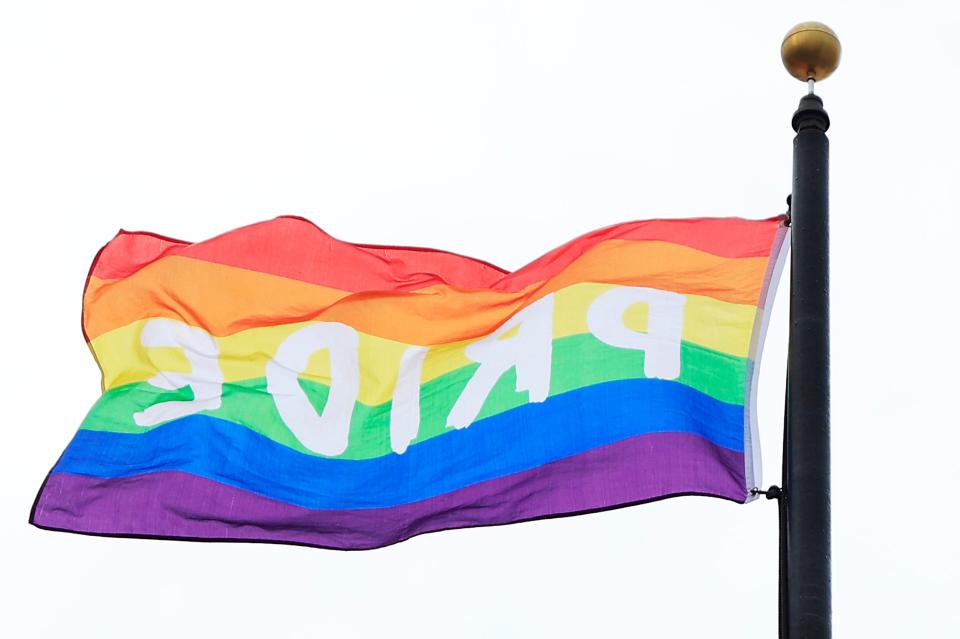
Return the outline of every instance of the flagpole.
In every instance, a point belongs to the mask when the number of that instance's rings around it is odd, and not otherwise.
[[[786,569],[781,586],[786,604],[781,632],[791,639],[828,639],[831,635],[830,467],[829,400],[828,162],[829,144],[826,134],[830,122],[820,97],[814,94],[814,82],[828,77],[839,64],[840,44],[832,30],[818,23],[802,23],[788,33],[781,50],[783,62],[793,76],[808,83],[809,93],[802,98],[791,122],[796,134],[793,143],[793,178],[791,204],[791,291],[783,486],[786,503],[786,536],[780,542],[785,545]]]

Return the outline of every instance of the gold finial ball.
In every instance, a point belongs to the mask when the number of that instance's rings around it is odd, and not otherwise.
[[[781,48],[781,55],[784,66],[793,77],[805,82],[811,79],[817,81],[823,80],[834,72],[840,63],[841,46],[837,35],[827,26],[818,22],[804,22],[793,27],[784,38]]]

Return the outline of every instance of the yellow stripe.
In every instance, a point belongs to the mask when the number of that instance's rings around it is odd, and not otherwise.
[[[140,345],[140,333],[146,320],[141,320],[103,334],[93,340],[91,346],[103,370],[105,389],[147,380],[161,370],[188,372],[190,367],[180,348],[145,348]],[[747,357],[756,308],[752,306],[728,303],[704,296],[688,295],[684,313],[683,340],[738,357]],[[217,339],[220,350],[220,364],[227,382],[263,377],[267,363],[284,339],[307,322],[250,329]],[[389,400],[396,382],[398,364],[408,344],[360,333],[359,350],[361,377],[359,400],[371,406]],[[554,295],[554,338],[587,333],[586,316],[588,305],[602,293],[617,285],[580,283],[562,289]],[[424,382],[472,363],[464,353],[468,341],[431,346],[424,363],[423,378]],[[322,351],[312,358],[303,376],[325,383],[330,383],[329,359]],[[638,305],[623,316],[627,325],[636,330],[645,330],[644,305]]]

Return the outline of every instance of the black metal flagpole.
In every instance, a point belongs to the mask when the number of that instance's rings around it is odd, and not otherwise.
[[[781,51],[784,63],[793,75],[808,82],[810,92],[802,98],[791,122],[795,131],[791,207],[791,238],[790,326],[785,433],[783,491],[786,508],[786,530],[780,544],[785,544],[786,571],[781,577],[782,632],[791,639],[826,639],[831,637],[830,461],[829,408],[828,156],[829,144],[826,133],[830,123],[821,99],[813,93],[814,81],[823,79],[838,66],[840,51],[839,41],[830,29],[818,23],[804,23],[794,28],[786,37]]]

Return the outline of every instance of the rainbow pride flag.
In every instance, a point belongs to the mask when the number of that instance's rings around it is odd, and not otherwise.
[[[683,494],[709,495],[744,503],[760,483],[755,395],[763,328],[784,252],[785,220],[695,219],[630,222],[586,234],[512,273],[471,258],[435,250],[350,244],[334,239],[306,220],[284,216],[194,244],[149,234],[121,232],[95,257],[84,294],[83,330],[103,374],[103,393],[48,476],[36,500],[30,522],[43,528],[95,534],[189,539],[273,541],[343,549],[374,548],[429,531],[512,522],[603,509]]]

